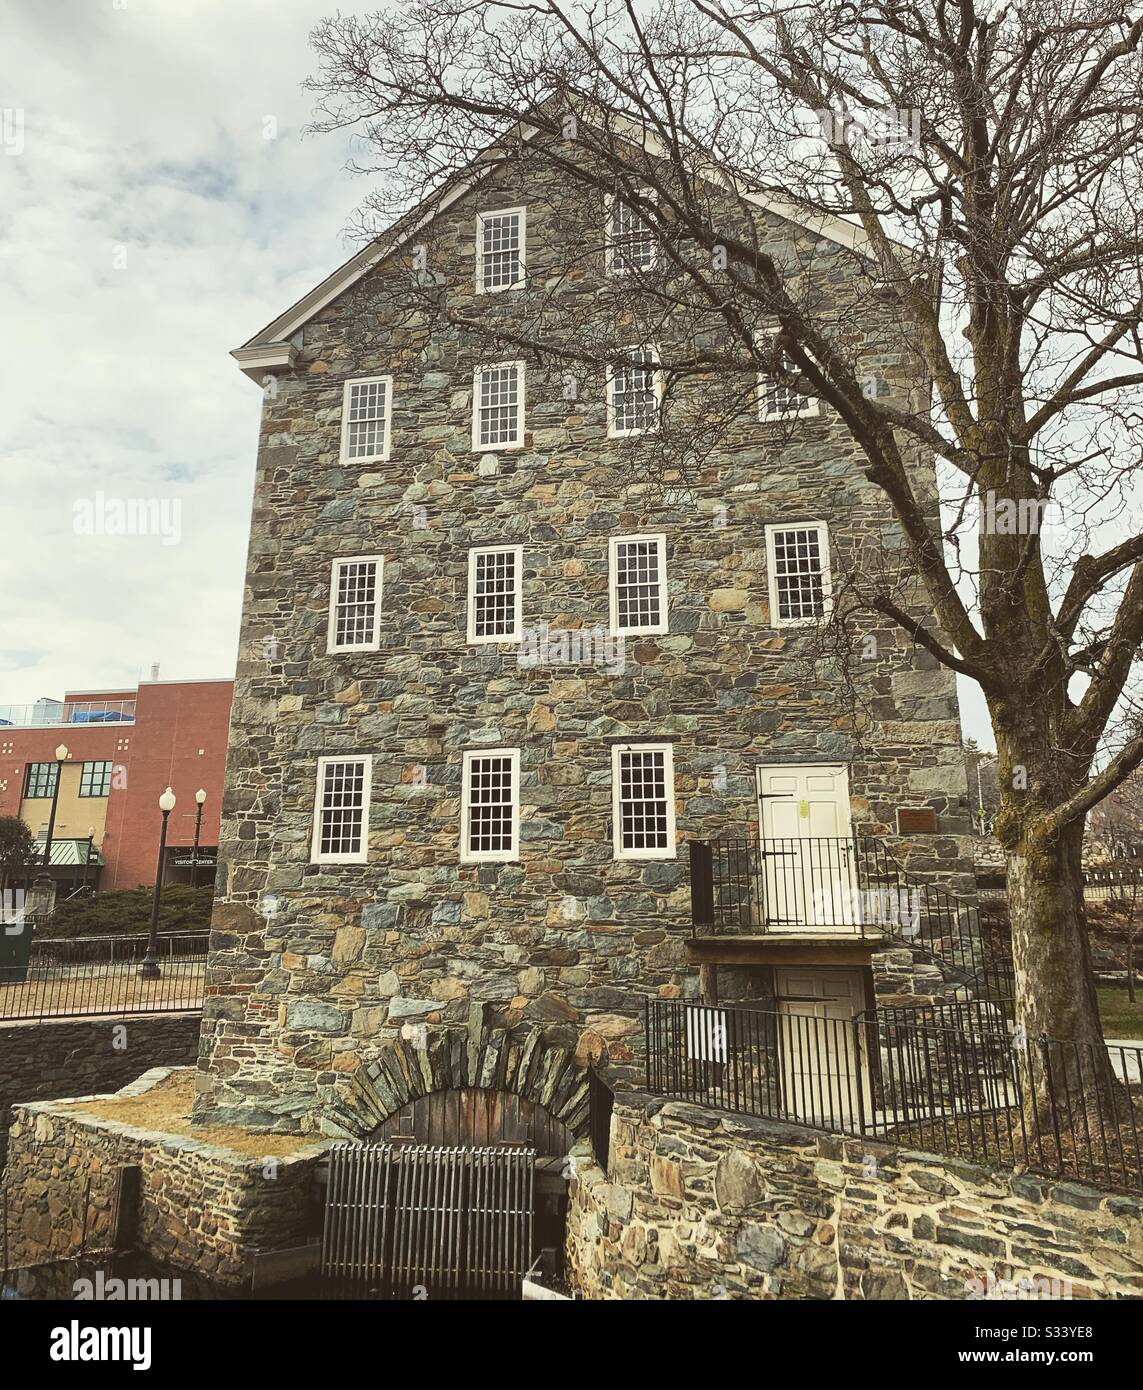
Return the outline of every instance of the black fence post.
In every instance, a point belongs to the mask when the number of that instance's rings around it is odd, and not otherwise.
[[[712,852],[710,843],[692,840],[689,845],[691,904],[692,912],[692,934],[697,935],[701,926],[714,927],[714,894]]]

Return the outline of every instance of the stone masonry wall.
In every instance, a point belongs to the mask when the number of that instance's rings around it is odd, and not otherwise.
[[[9,1263],[15,1267],[106,1249],[112,1232],[117,1168],[140,1164],[142,1171],[136,1249],[156,1259],[222,1284],[240,1285],[248,1278],[252,1249],[271,1251],[301,1244],[317,1227],[315,1167],[321,1153],[315,1148],[267,1161],[194,1138],[123,1124],[62,1105],[44,1102],[15,1107],[4,1186],[8,1217]],[[170,1074],[167,1069],[155,1069],[119,1092],[125,1096],[141,1094]]]
[[[0,1024],[0,1169],[3,1165],[12,1105],[22,1102],[113,1092],[155,1066],[186,1066],[195,1061],[202,1018],[196,1013],[174,1014],[150,1014],[98,1019],[23,1021]]]
[[[566,400],[558,365],[527,364],[525,445],[493,455],[473,452],[470,433],[473,368],[490,356],[458,329],[429,323],[407,288],[408,259],[389,259],[319,312],[297,336],[297,362],[265,393],[227,778],[196,1115],[286,1129],[314,1129],[386,1039],[405,1027],[538,1031],[577,1051],[590,1031],[607,1038],[612,1068],[637,1076],[642,998],[694,995],[685,949],[690,910],[684,852],[671,861],[616,861],[612,845],[611,745],[640,737],[673,743],[678,840],[742,832],[757,820],[753,769],[764,760],[848,762],[855,825],[892,835],[897,805],[933,807],[944,846],[969,830],[954,678],[887,624],[873,632],[877,653],[859,665],[860,729],[846,713],[841,672],[804,631],[775,627],[769,607],[763,527],[779,520],[826,520],[839,568],[876,537],[892,551],[899,534],[835,416],[798,420],[792,439],[750,417],[733,424],[697,466],[684,497],[631,482],[629,442],[608,440],[602,380]],[[607,626],[608,537],[638,532],[666,534],[669,633],[627,640],[624,667],[519,665],[512,644],[473,646],[466,643],[467,550],[478,543],[524,546],[523,625],[558,630]],[[500,169],[435,220],[432,256],[456,312],[507,313],[511,295],[475,296],[473,276],[476,209],[528,203],[529,272],[541,282],[561,254],[559,194],[533,172]],[[505,746],[520,749],[521,849],[519,863],[459,865],[459,787],[464,750]],[[310,864],[317,758],[352,752],[373,756],[368,865]],[[331,561],[356,554],[385,557],[379,652],[325,653]],[[338,461],[342,393],[346,379],[386,373],[394,377],[391,459],[364,467]],[[766,250],[811,261],[825,293],[842,294],[855,269],[843,250],[772,218],[764,227]],[[899,342],[871,341],[868,361],[904,392],[913,388]],[[576,273],[575,294],[591,294],[601,266]],[[954,856],[931,871],[956,875],[964,866]]]
[[[602,1173],[583,1143],[574,1150],[578,1175],[569,1203],[567,1254],[569,1279],[582,1297],[593,1299],[952,1299],[1030,1296],[1123,1298],[1143,1296],[1143,1201],[1070,1183],[1008,1173],[785,1125],[627,1093],[618,1095],[612,1119],[610,1173]]]

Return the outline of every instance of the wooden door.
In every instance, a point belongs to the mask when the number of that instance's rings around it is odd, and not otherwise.
[[[767,927],[772,930],[851,931],[861,923],[851,833],[847,768],[840,764],[764,764],[757,769],[762,877]]]

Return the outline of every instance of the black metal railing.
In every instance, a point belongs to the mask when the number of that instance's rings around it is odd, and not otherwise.
[[[1086,1181],[1111,1188],[1143,1193],[1143,1047],[1107,1046],[1022,1037],[1008,1027],[997,1007],[971,1004],[944,1006],[931,1012],[891,1009],[854,1018],[818,1018],[811,1014],[651,1000],[646,1013],[647,1077],[650,1091],[721,1109],[803,1124],[819,1130],[877,1139],[976,1162]]]
[[[0,1020],[36,1020],[65,1017],[122,1015],[131,1013],[196,1011],[202,1008],[208,936],[206,932],[160,933],[157,953],[160,972],[158,979],[144,979],[138,971],[147,949],[147,935],[32,939],[26,964],[0,966]]]
[[[592,1065],[588,1070],[589,1138],[596,1161],[606,1174],[609,1170],[611,1120],[614,1103],[614,1091]]]
[[[934,884],[923,882],[907,872],[880,837],[855,835],[845,837],[733,839],[689,842],[693,934],[767,934],[785,932],[836,934],[893,939],[928,954],[955,981],[971,986],[979,996],[1003,1002],[1010,1012],[1014,994],[1010,953],[1002,934],[988,929],[975,905]]]

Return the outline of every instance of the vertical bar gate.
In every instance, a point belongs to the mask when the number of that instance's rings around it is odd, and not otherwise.
[[[443,1147],[420,1145],[343,1143],[331,1148],[322,1251],[322,1277],[346,1288],[369,1289],[406,1297],[422,1285],[430,1298],[464,1294],[509,1295],[519,1292],[533,1260],[534,1182],[535,1149],[527,1147]]]

